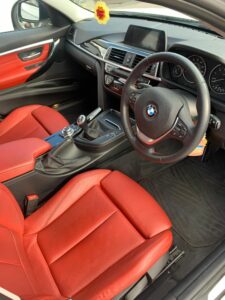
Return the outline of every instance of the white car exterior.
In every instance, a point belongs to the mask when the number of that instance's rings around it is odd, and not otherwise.
[[[0,32],[14,31],[11,14],[12,13],[12,9],[14,5],[17,1],[18,0],[0,0]]]

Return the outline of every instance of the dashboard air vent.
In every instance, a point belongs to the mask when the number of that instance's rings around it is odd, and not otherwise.
[[[153,70],[154,66],[155,65],[151,65],[147,70],[146,73],[151,74]]]
[[[136,55],[132,64],[132,68],[135,68],[137,64],[141,62],[145,57],[140,55]]]
[[[140,55],[136,55],[132,65],[132,68],[135,68],[137,64],[141,62],[145,57]],[[154,64],[152,65],[150,65],[146,72],[146,73],[151,75],[155,75],[156,65]]]
[[[109,55],[108,60],[112,61],[119,64],[123,64],[124,58],[125,60],[126,52],[126,51],[114,48],[112,48]]]

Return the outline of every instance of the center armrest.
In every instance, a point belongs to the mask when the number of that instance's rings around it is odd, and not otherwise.
[[[28,138],[14,141],[0,145],[0,182],[3,182],[24,174],[34,170],[35,163],[35,159],[47,152],[51,149],[51,145],[45,141],[37,138]]]

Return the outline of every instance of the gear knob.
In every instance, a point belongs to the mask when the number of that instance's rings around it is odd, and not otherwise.
[[[80,115],[77,120],[77,125],[85,131],[88,127],[87,117],[84,115]]]

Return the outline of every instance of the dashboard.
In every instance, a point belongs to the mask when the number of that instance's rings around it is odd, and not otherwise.
[[[106,26],[99,25],[95,20],[84,20],[73,25],[69,30],[67,36],[66,49],[69,54],[89,72],[97,77],[98,89],[99,106],[104,107],[108,107],[117,103],[119,108],[119,102],[124,85],[131,72],[140,61],[158,51],[169,51],[177,53],[186,57],[195,64],[205,78],[210,92],[212,108],[212,113],[220,119],[222,124],[221,129],[214,133],[223,144],[223,148],[225,148],[225,40],[218,36],[195,28],[186,27],[182,25],[175,24],[157,21],[126,17],[112,17]],[[149,86],[164,85],[173,89],[178,89],[190,92],[192,95],[196,95],[196,88],[189,74],[179,66],[166,63],[157,63],[150,66],[136,84],[141,88]]]
[[[68,33],[67,40],[71,46],[72,45],[95,61],[91,63],[88,58],[83,62],[83,66],[90,72],[98,76],[95,62],[98,62],[103,71],[100,79],[103,87],[114,94],[121,95],[124,83],[132,70],[142,59],[159,51],[170,51],[178,53],[188,58],[197,66],[207,82],[213,103],[219,104],[225,107],[225,41],[217,36],[209,33],[194,29],[167,23],[163,23],[138,19],[113,17],[107,26],[98,25],[94,20],[89,20],[80,22],[71,27]],[[171,87],[183,89],[193,93],[196,91],[194,84],[188,73],[179,66],[169,65],[165,63],[163,65],[157,64],[149,67],[140,79],[141,83],[152,85],[156,85],[163,81],[170,85]],[[81,61],[81,56],[77,54],[77,58]],[[70,53],[76,50],[70,48]]]

